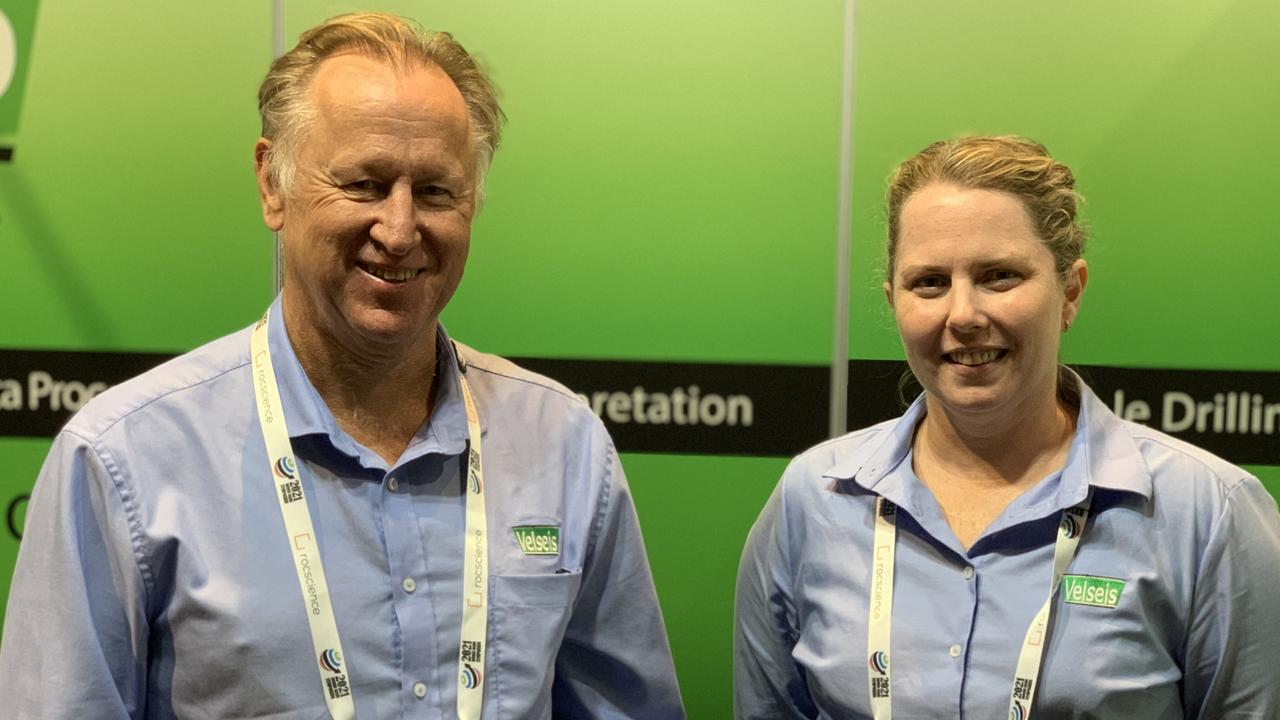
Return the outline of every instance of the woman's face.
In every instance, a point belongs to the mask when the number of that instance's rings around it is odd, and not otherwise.
[[[1053,255],[1036,234],[1022,201],[1009,193],[932,183],[911,195],[901,209],[897,255],[885,293],[893,309],[910,367],[925,389],[931,408],[943,410],[951,417],[978,416],[988,420],[1021,418],[1055,396],[1060,331],[1075,317],[1088,273],[1083,260],[1077,260],[1063,280],[1056,275]]]

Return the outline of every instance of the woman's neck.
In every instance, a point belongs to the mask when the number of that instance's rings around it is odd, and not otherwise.
[[[1062,406],[1055,394],[1001,422],[988,416],[960,416],[930,407],[913,440],[913,470],[933,494],[957,538],[965,548],[971,546],[1007,505],[1032,486],[1064,465],[1074,435],[1076,409]]]
[[[1074,435],[1076,408],[1063,406],[1054,392],[1036,399],[1029,405],[996,417],[989,414],[968,415],[948,412],[926,398],[927,411],[914,440],[913,449],[941,467],[980,483],[1005,484],[1023,479],[1027,473],[1048,464],[1060,467],[1053,459],[1063,459]]]

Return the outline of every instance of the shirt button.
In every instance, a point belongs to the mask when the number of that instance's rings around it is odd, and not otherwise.
[[[957,658],[961,655],[962,649],[959,645],[952,645],[949,649],[949,653],[952,658]]]
[[[402,581],[402,586],[406,593],[413,593],[416,589],[416,583],[412,577],[407,577]]]
[[[972,579],[975,572],[973,566],[966,566],[963,570],[963,577],[967,580]]]
[[[398,480],[393,476],[388,479],[387,485],[390,491],[398,491]]]
[[[414,694],[418,699],[422,699],[426,696],[427,692],[427,688],[425,684],[421,682],[414,683],[413,690]]]

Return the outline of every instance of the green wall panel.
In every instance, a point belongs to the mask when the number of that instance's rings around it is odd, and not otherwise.
[[[445,318],[454,333],[481,348],[512,355],[562,357],[827,363],[830,356],[839,113],[842,4],[831,0],[809,3],[755,2],[742,5],[711,0],[633,4],[576,0],[552,3],[382,2],[378,8],[417,16],[426,26],[450,30],[494,71],[510,121],[490,178],[489,201],[476,224],[467,275]],[[290,37],[352,4],[288,2]]]
[[[787,458],[737,458],[626,454],[622,459],[633,489],[663,610],[689,718],[725,719],[732,715],[731,682],[732,606],[737,567],[745,537],[785,467]]]
[[[252,173],[252,143],[257,133],[255,89],[270,58],[269,13],[262,3],[246,0],[199,6],[149,0],[129,3],[41,3],[13,164],[0,164],[0,306],[5,308],[0,347],[183,350],[246,324],[268,302],[271,290],[271,236],[260,222]]]
[[[858,57],[850,355],[855,358],[898,359],[903,355],[893,320],[882,295],[885,183],[894,166],[934,140],[970,133],[1017,133],[1037,138],[1077,172],[1089,233],[1090,280],[1079,318],[1064,342],[1063,359],[1072,363],[1136,367],[1280,371],[1280,285],[1273,277],[1280,260],[1280,241],[1271,212],[1279,186],[1280,146],[1270,140],[1280,109],[1280,43],[1275,43],[1280,7],[1274,0],[1217,0],[1172,6],[1160,1],[1037,3],[998,0],[978,6],[935,0],[908,3],[858,2]],[[1252,466],[1275,494],[1280,486],[1280,467]]]
[[[1280,340],[1274,331],[1280,288],[1271,276],[1280,259],[1280,245],[1268,208],[1280,186],[1273,169],[1280,161],[1280,145],[1267,141],[1280,109],[1280,48],[1273,35],[1280,22],[1280,5],[1271,0],[1219,0],[1171,7],[1165,2],[1032,4],[1003,0],[975,7],[935,0],[905,4],[859,2],[859,61],[856,130],[855,257],[851,323],[853,357],[901,358],[896,332],[882,296],[885,180],[896,164],[934,140],[966,133],[1019,133],[1037,138],[1077,171],[1091,237],[1086,254],[1092,272],[1081,315],[1065,343],[1065,360],[1086,364],[1256,370],[1280,370]]]

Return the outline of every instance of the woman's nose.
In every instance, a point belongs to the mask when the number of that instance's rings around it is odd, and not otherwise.
[[[947,321],[947,327],[956,333],[967,333],[984,328],[987,323],[987,317],[982,307],[980,296],[972,285],[959,283],[953,285],[948,295],[949,303]]]

